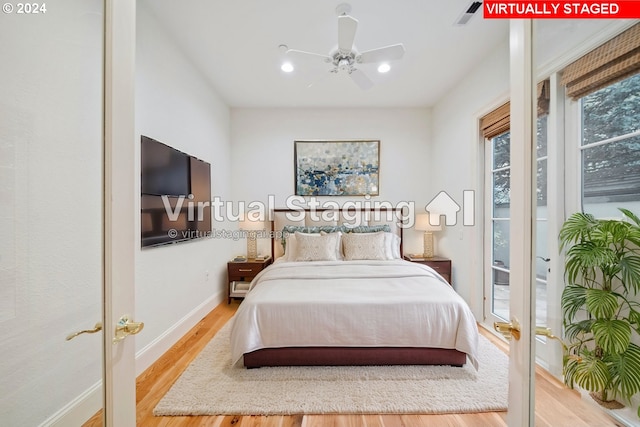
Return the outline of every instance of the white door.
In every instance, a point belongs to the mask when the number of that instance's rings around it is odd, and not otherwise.
[[[101,344],[103,253],[102,223],[103,93],[103,0],[67,0],[60,2],[32,3],[4,2],[0,20],[0,335],[0,423],[7,426],[79,425],[102,407],[102,348]],[[68,336],[83,330],[96,330],[68,340]]]
[[[104,321],[105,325],[104,344],[105,417],[107,426],[135,426],[135,339],[127,334],[139,332],[143,324],[136,324],[134,309],[135,241],[135,199],[138,193],[134,187],[136,154],[134,112],[135,38],[135,20],[136,2],[128,0],[106,0],[105,17],[105,105],[104,109],[105,131],[105,144],[104,253]]]
[[[0,419],[3,425],[81,425],[96,413],[107,397],[107,425],[135,426],[135,386],[133,340],[126,340],[116,345],[112,343],[116,320],[123,314],[133,315],[133,253],[134,193],[133,94],[134,2],[119,0],[66,0],[62,2],[32,3],[7,2],[0,17],[0,234],[0,380]],[[105,34],[116,40],[105,45]],[[118,175],[109,174],[116,164]]]
[[[510,90],[511,110],[510,115],[511,125],[511,183],[510,260],[510,290],[509,319],[520,330],[519,339],[510,340],[509,387],[509,403],[507,421],[509,426],[534,426],[534,383],[535,337],[532,333],[532,319],[535,319],[535,278],[532,263],[535,252],[533,248],[535,233],[534,163],[535,159],[533,94],[535,85],[532,76],[532,40],[533,32],[531,20],[510,20]]]

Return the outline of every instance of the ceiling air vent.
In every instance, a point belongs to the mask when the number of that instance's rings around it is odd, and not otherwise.
[[[458,19],[456,20],[455,25],[465,25],[478,10],[481,6],[483,2],[474,1],[470,3],[470,4],[466,10],[466,11],[462,13]]]

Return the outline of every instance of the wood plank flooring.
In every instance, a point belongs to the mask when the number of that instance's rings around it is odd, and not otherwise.
[[[433,427],[493,427],[506,426],[506,412],[492,412],[472,414],[421,415],[305,415],[283,416],[228,416],[154,417],[152,411],[155,406],[190,363],[220,329],[234,314],[238,306],[237,301],[228,305],[224,301],[210,313],[137,379],[137,425],[147,427],[159,426],[202,427]],[[538,369],[536,375],[536,427],[581,427],[592,426],[603,427],[619,425],[603,412],[582,400],[577,392],[570,390],[542,369]],[[485,329],[480,328],[481,333],[506,353],[509,347]],[[83,425],[87,427],[103,426],[100,411]]]

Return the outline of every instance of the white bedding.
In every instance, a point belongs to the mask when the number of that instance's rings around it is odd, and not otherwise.
[[[470,361],[477,370],[478,331],[474,316],[465,301],[434,271],[427,266],[402,260],[350,261],[278,262],[261,272],[252,283],[251,289],[235,314],[231,337],[232,362],[237,363],[245,353],[264,348],[295,346],[422,347],[456,349],[467,354]]]

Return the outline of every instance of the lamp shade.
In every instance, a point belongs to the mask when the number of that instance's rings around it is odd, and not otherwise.
[[[430,218],[433,217],[434,219],[439,217],[439,215],[430,213],[426,213],[424,214],[417,214],[415,221],[415,229],[419,231],[438,231],[442,230],[442,225],[432,225],[430,222]]]
[[[243,220],[241,220],[239,224],[239,230],[253,231],[264,230],[264,222],[262,221],[254,221],[247,219]]]

